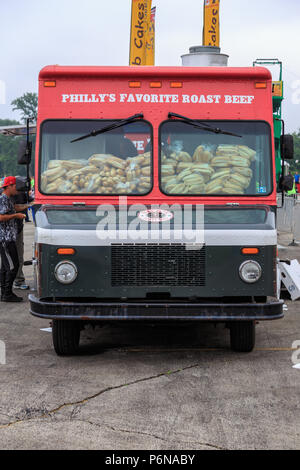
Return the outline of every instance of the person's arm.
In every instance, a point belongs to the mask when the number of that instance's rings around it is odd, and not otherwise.
[[[21,212],[27,209],[32,205],[30,204],[15,204],[14,207],[16,211],[17,212]]]
[[[5,222],[15,218],[20,219],[24,219],[26,216],[24,214],[20,213],[17,213],[13,214],[7,214],[1,215],[0,213],[0,222]]]

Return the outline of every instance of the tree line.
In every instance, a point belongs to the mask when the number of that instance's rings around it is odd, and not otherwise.
[[[6,136],[0,134],[0,178],[9,175],[15,175],[26,176],[26,168],[22,165],[18,165],[17,161],[19,142],[25,137],[17,136]],[[30,121],[36,123],[37,115],[37,111],[38,97],[36,93],[26,93],[12,101],[13,111],[17,111],[21,112],[21,121],[6,119],[0,119],[0,126],[11,126],[25,124],[28,117],[33,119]],[[33,134],[31,138],[33,145],[33,151],[32,155],[34,155],[35,147],[35,137]],[[32,175],[34,174],[34,159],[33,157],[30,170]]]

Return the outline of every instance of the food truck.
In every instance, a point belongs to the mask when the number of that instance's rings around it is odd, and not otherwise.
[[[283,318],[283,302],[276,298],[277,233],[276,228],[276,182],[272,102],[272,79],[269,71],[261,67],[233,68],[225,67],[156,67],[47,66],[40,71],[35,170],[37,212],[34,257],[36,292],[30,296],[30,312],[35,316],[52,320],[53,345],[57,354],[74,354],[78,350],[81,330],[89,323],[149,321],[154,322],[222,322],[229,328],[231,348],[236,351],[251,352],[255,343],[255,326],[258,321]]]

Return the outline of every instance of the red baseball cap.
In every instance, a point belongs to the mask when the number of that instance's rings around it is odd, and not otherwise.
[[[12,176],[9,176],[4,178],[2,186],[1,186],[2,188],[7,187],[7,186],[16,184],[16,177]]]

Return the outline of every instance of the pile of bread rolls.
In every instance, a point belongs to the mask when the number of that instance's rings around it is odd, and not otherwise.
[[[243,145],[239,146],[235,145],[219,145],[216,150],[215,155],[200,144],[196,149],[192,156],[185,152],[172,153],[169,158],[162,156],[161,175],[162,189],[169,194],[243,194],[250,184],[252,176],[251,163],[255,158],[256,152],[248,147]]]
[[[172,153],[168,158],[164,156],[162,158],[161,173],[161,179],[162,189],[169,194],[201,194],[205,192],[205,185],[210,179],[214,172],[209,163],[213,156],[209,151],[204,150],[204,147],[199,146],[195,151],[193,157],[186,152],[181,151],[176,153]]]
[[[41,180],[42,191],[46,193],[71,194],[83,193],[114,194],[140,194],[147,193],[151,187],[150,160],[150,151],[141,155],[124,160],[112,155],[106,154],[97,154],[93,155],[87,160],[50,160],[48,164],[47,170],[42,173]]]
[[[167,194],[179,195],[186,194],[193,194],[197,195],[206,194],[244,194],[252,179],[252,171],[250,167],[256,156],[256,152],[245,145],[219,145],[214,153],[203,146],[199,145],[192,156],[184,151],[174,152],[167,156],[163,155],[161,161],[160,174],[162,190]],[[141,155],[124,160],[113,155],[103,154],[94,154],[87,160],[50,160],[46,171],[41,174],[41,188],[43,193],[72,194],[84,193],[109,194],[147,194],[151,188],[151,162],[150,151]]]

